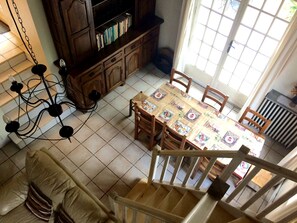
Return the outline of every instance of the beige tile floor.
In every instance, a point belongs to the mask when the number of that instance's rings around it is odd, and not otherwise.
[[[151,64],[128,79],[124,86],[119,87],[107,95],[99,102],[99,106],[97,110],[77,134],[71,140],[71,144],[68,140],[58,141],[46,141],[36,140],[21,150],[17,148],[11,143],[0,149],[0,185],[24,169],[26,151],[39,149],[44,146],[55,156],[102,201],[107,204],[107,194],[111,191],[117,191],[118,194],[124,195],[134,186],[138,179],[147,177],[151,156],[151,152],[147,150],[142,141],[138,141],[133,139],[134,123],[133,116],[127,119],[129,98],[130,99],[140,91],[150,94],[163,83],[169,80],[169,76],[164,74]],[[268,138],[261,154],[261,158],[276,163],[282,159],[288,152],[283,146]],[[77,129],[88,115],[76,111],[65,120],[66,123]],[[190,90],[190,94],[197,99],[201,98],[203,89],[194,83]],[[239,110],[228,104],[223,113],[234,118]],[[43,135],[48,138],[56,137],[60,126],[55,126]],[[251,190],[247,187],[245,191],[237,196],[238,203],[250,196]],[[255,209],[259,208],[265,202],[265,198]],[[199,175],[194,179],[198,179]]]

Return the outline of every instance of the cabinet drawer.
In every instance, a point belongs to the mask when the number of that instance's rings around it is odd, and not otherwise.
[[[134,42],[134,43],[129,45],[129,46],[125,48],[124,52],[126,53],[124,54],[128,54],[135,49],[141,45],[141,39],[138,40]]]
[[[103,72],[103,67],[101,63],[100,65],[82,74],[80,79],[81,83],[83,83],[89,81],[89,80],[94,78],[96,75],[100,75],[101,72]]]
[[[158,36],[159,32],[159,30],[160,29],[156,28],[155,29],[151,31],[143,37],[143,42],[145,42],[152,39],[153,38],[157,36]]]
[[[104,62],[104,67],[106,68],[122,58],[122,52],[121,52],[117,54],[112,57]]]

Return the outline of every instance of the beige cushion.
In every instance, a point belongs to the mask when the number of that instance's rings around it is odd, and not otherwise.
[[[0,215],[4,215],[6,214],[24,202],[27,196],[28,187],[28,183],[26,174],[21,174],[12,179],[5,184],[0,187]]]
[[[106,222],[107,218],[108,218],[105,212],[95,203],[93,199],[92,199],[83,191],[77,187],[76,187],[74,188],[73,188],[67,192],[63,201],[62,206],[65,211],[74,221],[74,222],[85,223],[93,223]]]
[[[0,222],[3,223],[44,223],[46,222],[42,220],[33,215],[25,206],[24,203],[21,205],[20,205],[5,215],[4,216],[0,216]],[[54,215],[52,215],[49,221],[49,223],[53,223],[54,221]]]
[[[58,163],[49,156],[46,152],[40,151],[28,151],[26,159],[26,169],[28,177],[28,181],[34,183],[38,187],[41,192],[52,200],[54,209],[56,209],[57,205],[61,203],[67,190],[77,185],[74,182],[64,170],[60,167]]]

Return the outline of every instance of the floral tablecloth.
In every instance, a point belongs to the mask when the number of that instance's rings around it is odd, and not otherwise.
[[[186,93],[180,90],[169,83],[166,83],[140,103],[142,107],[151,114],[155,115],[158,121],[162,122],[166,121],[169,126],[181,134],[187,136],[187,140],[193,145],[201,149],[206,147],[210,150],[238,150],[243,145],[247,146],[250,150],[250,154],[259,157],[264,143],[264,138],[260,137],[233,120],[222,114],[210,106],[198,100],[193,98]],[[249,168],[249,164],[242,162],[240,166],[236,169],[235,174],[238,178],[243,178]],[[232,160],[228,158],[219,158],[218,161],[226,165]]]

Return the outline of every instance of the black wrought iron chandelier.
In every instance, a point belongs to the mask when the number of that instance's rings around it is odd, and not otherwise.
[[[17,82],[13,77],[9,77],[12,83],[10,90],[18,94],[18,116],[17,120],[10,120],[8,116],[3,116],[3,118],[6,123],[5,130],[10,133],[15,133],[18,137],[23,139],[28,138],[47,140],[54,140],[69,139],[80,130],[87,121],[97,106],[97,103],[101,97],[100,93],[94,90],[89,93],[88,98],[95,103],[91,108],[78,108],[73,102],[66,100],[61,100],[61,96],[65,96],[65,89],[62,82],[57,76],[53,74],[45,76],[46,66],[42,64],[39,64],[37,60],[22,20],[16,4],[14,0],[11,1],[13,6],[26,41],[25,42],[20,32],[17,24],[11,10],[8,0],[6,0],[7,5],[17,30],[22,41],[33,61],[35,65],[31,69],[32,73],[38,76],[37,78],[33,78],[28,81],[26,85],[27,90],[23,92],[24,84]],[[33,135],[37,130],[42,118],[45,113],[58,119],[61,126],[58,134],[63,138],[55,139],[50,139],[43,137],[34,137]],[[76,131],[70,126],[64,124],[61,116],[63,112],[62,105],[66,105],[78,109],[83,112],[90,112],[88,117]],[[59,73],[64,81],[67,80],[68,71],[65,62],[60,59],[60,68]],[[31,118],[28,110],[35,109],[43,104],[44,108],[40,110],[38,114],[35,118]],[[21,127],[19,121],[21,112],[25,113],[28,119],[27,125]],[[42,91],[46,91],[48,99],[41,98],[37,95]],[[30,89],[30,85],[32,81],[39,81],[39,83]],[[26,107],[20,107],[21,103],[25,103]],[[62,92],[58,92],[58,89],[64,89]],[[54,95],[50,92],[55,92],[55,95]],[[77,92],[78,94],[82,94],[81,92]]]

